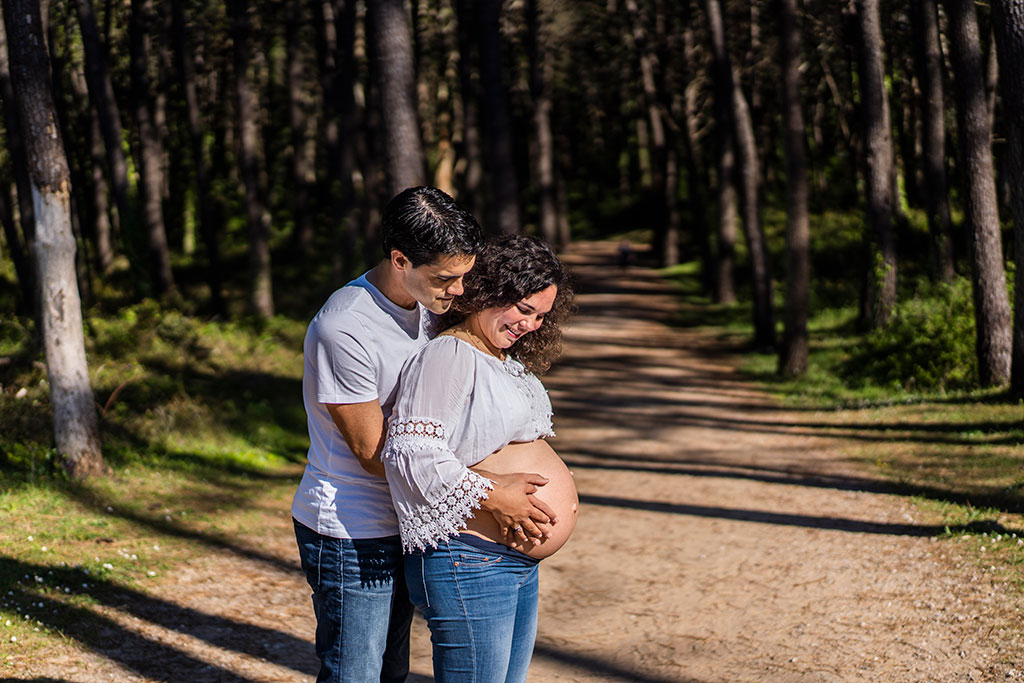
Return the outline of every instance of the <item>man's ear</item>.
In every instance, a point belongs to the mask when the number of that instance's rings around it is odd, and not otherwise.
[[[399,249],[392,249],[390,253],[390,262],[395,269],[400,271],[413,268],[412,263]]]

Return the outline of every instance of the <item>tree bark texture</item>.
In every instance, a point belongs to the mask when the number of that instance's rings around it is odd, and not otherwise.
[[[98,420],[88,375],[80,301],[75,272],[75,241],[71,231],[70,208],[70,176],[57,122],[50,82],[49,67],[38,3],[28,0],[3,0],[3,6],[9,45],[12,79],[28,157],[36,223],[35,258],[41,286],[42,322],[56,444],[71,476],[78,480],[104,471],[104,464],[100,446]]]
[[[501,0],[477,0],[475,9],[476,31],[482,89],[481,111],[483,124],[484,145],[491,196],[489,229],[493,232],[513,234],[521,231],[518,182],[514,157],[511,124],[502,68],[502,40],[499,28]]]
[[[771,278],[768,265],[766,245],[760,215],[758,156],[750,110],[729,56],[719,0],[705,0],[710,22],[712,15],[718,16],[711,24],[716,80],[716,101],[722,96],[728,113],[717,122],[731,126],[736,156],[735,173],[738,181],[741,216],[748,248],[751,272],[754,336],[755,345],[760,348],[770,348],[775,346],[775,336]]]
[[[15,231],[9,243],[13,245],[12,256],[22,254],[15,263],[23,302],[26,310],[38,318],[39,303],[38,281],[32,257],[35,230],[31,186],[28,173],[28,161],[10,74],[6,29],[0,19],[0,99],[3,105],[3,115],[7,134],[4,145],[11,155],[18,212],[18,222],[21,227],[25,250],[20,250],[21,241]],[[12,221],[11,230],[16,230]],[[13,202],[9,208],[14,209]]]
[[[154,118],[149,71],[151,42],[148,33],[152,17],[151,0],[131,0],[130,38],[132,98],[138,137],[141,209],[147,235],[152,285],[156,294],[161,297],[174,293],[175,287],[170,261],[162,204],[165,177],[163,165],[163,152]]]
[[[666,132],[659,101],[659,95],[655,77],[657,58],[649,40],[644,18],[636,0],[625,0],[625,7],[632,37],[633,49],[639,62],[639,68],[646,118],[650,133],[647,147],[650,151],[650,200],[656,204],[653,247],[660,263],[664,265],[672,265],[673,255],[666,253],[669,208],[667,204],[666,176],[667,148]]]
[[[309,210],[309,201],[311,194],[312,161],[310,157],[307,132],[308,122],[306,94],[307,89],[304,31],[307,21],[297,7],[286,16],[287,76],[289,123],[291,134],[292,157],[291,172],[294,191],[292,203],[295,243],[304,254],[311,253],[313,245],[313,233]]]
[[[715,126],[717,149],[717,171],[718,217],[715,292],[715,300],[720,303],[733,303],[736,299],[734,284],[736,229],[738,217],[736,178],[736,152],[735,127],[732,121],[733,109],[731,104],[733,72],[727,49],[721,10],[718,0],[704,0],[712,49],[714,90]]]
[[[558,245],[558,218],[555,189],[554,154],[551,120],[552,101],[549,92],[548,83],[551,77],[551,64],[543,42],[541,26],[542,17],[538,8],[538,0],[528,0],[526,10],[529,44],[530,80],[534,111],[533,122],[536,145],[535,167],[537,188],[538,220],[541,235],[548,244]]]
[[[991,131],[985,85],[985,71],[974,0],[944,0],[947,12],[951,63],[953,68],[959,149],[966,225],[970,236],[972,273],[980,380],[984,386],[998,385],[1009,381],[1012,349],[1011,317],[1002,258],[1002,249],[991,146]]]
[[[874,330],[887,326],[895,307],[897,294],[897,263],[893,219],[895,198],[894,193],[894,154],[889,103],[885,85],[884,52],[878,0],[856,0],[860,31],[859,70],[865,150],[864,171],[867,215],[870,232],[868,272],[869,324]]]
[[[800,92],[801,39],[797,19],[797,0],[778,0],[778,18],[782,88],[784,141],[787,169],[787,225],[786,234],[787,270],[784,338],[779,358],[779,373],[790,378],[801,375],[807,370],[809,349],[808,331],[810,274],[808,197],[809,189],[807,178],[805,144],[805,131]]]
[[[206,155],[194,63],[184,13],[183,0],[172,0],[172,30],[177,72],[185,100],[188,134],[193,166],[196,197],[196,217],[206,256],[206,280],[210,290],[210,308],[213,313],[222,315],[227,311],[223,297],[222,268],[220,253],[220,235],[215,223],[210,195],[210,169]]]
[[[138,293],[147,293],[150,279],[146,262],[142,254],[144,247],[140,244],[138,216],[129,199],[129,183],[127,165],[122,146],[123,134],[122,123],[109,74],[105,63],[104,50],[101,43],[91,0],[75,0],[75,4],[82,38],[87,83],[90,100],[96,111],[103,139],[110,179],[118,215],[118,223],[126,254],[132,267],[134,283]]]
[[[946,138],[944,115],[945,99],[943,89],[943,57],[939,31],[937,6],[935,0],[913,0],[911,4],[912,18],[916,39],[918,70],[922,93],[923,155],[927,210],[932,239],[932,270],[936,279],[949,283],[955,275],[952,224],[950,209],[945,150]]]
[[[996,46],[1002,67],[1000,84],[1004,115],[1006,119],[1008,143],[1006,160],[1010,186],[1016,190],[1010,195],[1014,227],[1014,262],[1018,265],[1014,274],[1014,298],[1011,378],[1011,389],[1015,396],[1024,398],[1024,71],[1021,67],[1024,62],[1024,0],[994,0],[992,7]]]
[[[455,0],[457,11],[457,34],[459,50],[458,70],[462,103],[461,116],[456,125],[455,140],[461,139],[463,176],[462,189],[466,198],[464,202],[478,219],[482,219],[486,207],[483,189],[483,156],[480,129],[480,86],[473,32],[475,24],[473,3],[469,0]]]
[[[247,0],[230,0],[229,4],[234,52],[236,106],[237,110],[238,143],[241,171],[245,194],[247,224],[249,229],[250,283],[250,307],[257,316],[267,317],[274,315],[269,242],[269,227],[259,175],[258,127],[256,107],[249,80],[250,52],[249,42],[251,29],[248,13],[249,8]]]
[[[426,176],[415,94],[415,71],[410,20],[403,0],[375,0],[367,4],[368,38],[371,55],[375,63],[373,71],[376,76],[380,102],[384,137],[389,196],[394,195],[409,187],[422,185]]]

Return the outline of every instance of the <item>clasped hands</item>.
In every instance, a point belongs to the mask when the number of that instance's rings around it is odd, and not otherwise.
[[[499,526],[500,532],[506,544],[513,548],[529,545],[538,546],[551,534],[551,527],[559,521],[553,509],[534,495],[539,488],[547,483],[548,479],[538,474],[528,473],[497,474],[485,471],[474,470],[493,482],[494,486],[487,498],[481,501],[481,507],[492,514]]]

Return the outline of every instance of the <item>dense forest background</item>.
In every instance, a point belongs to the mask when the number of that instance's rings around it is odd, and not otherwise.
[[[98,429],[84,352],[69,358],[67,349],[94,345],[102,321],[140,304],[202,320],[309,319],[329,292],[381,258],[376,231],[381,208],[396,191],[414,184],[436,184],[468,207],[489,233],[528,231],[564,249],[573,240],[606,237],[649,243],[651,261],[672,274],[693,267],[706,299],[725,306],[742,302],[755,349],[777,353],[779,373],[798,377],[807,371],[813,318],[827,311],[848,311],[844,323],[859,331],[848,373],[940,391],[1009,385],[1014,395],[1024,394],[1024,323],[1014,325],[1013,266],[1023,253],[1024,167],[1024,1],[914,0],[699,0],[435,0],[301,1],[5,0],[0,63],[3,138],[0,147],[0,287],[5,383],[45,350],[57,443],[73,474],[88,475],[99,460]]]

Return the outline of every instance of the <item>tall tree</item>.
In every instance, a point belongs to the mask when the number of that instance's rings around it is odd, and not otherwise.
[[[787,271],[784,339],[779,358],[779,373],[790,377],[802,375],[807,370],[809,347],[807,325],[809,313],[809,288],[810,272],[809,245],[808,188],[804,137],[805,131],[800,92],[801,39],[797,19],[797,0],[778,0],[778,18],[784,130],[784,144],[787,168]]]
[[[888,324],[896,303],[897,291],[897,267],[896,246],[893,222],[894,204],[894,154],[889,103],[885,85],[884,50],[878,0],[857,0],[857,14],[860,32],[858,75],[861,93],[861,115],[863,123],[865,150],[864,174],[865,178],[866,209],[870,232],[868,240],[870,257],[867,265],[868,324],[875,329],[884,327]]]
[[[210,291],[210,309],[217,314],[224,314],[226,310],[222,290],[222,268],[220,252],[220,235],[215,223],[209,187],[211,179],[210,166],[207,160],[195,69],[184,11],[183,0],[173,0],[171,10],[171,27],[177,73],[184,98],[188,134],[193,168],[197,213],[196,217],[206,256],[206,278]]]
[[[733,110],[732,104],[733,72],[725,40],[725,32],[719,0],[704,0],[704,6],[707,17],[712,50],[716,140],[718,213],[715,291],[715,300],[721,303],[731,303],[735,301],[734,279],[736,231],[738,215],[736,180],[736,150],[735,127],[732,122]]]
[[[141,207],[148,240],[148,249],[151,261],[150,270],[154,290],[160,297],[173,293],[175,285],[171,268],[163,211],[163,193],[165,185],[163,162],[163,151],[154,115],[150,81],[150,62],[151,42],[149,34],[153,11],[151,0],[132,0],[130,17],[131,89],[138,143]]]
[[[127,163],[123,149],[123,127],[112,84],[106,64],[105,52],[98,30],[92,0],[74,0],[78,17],[85,60],[85,71],[90,101],[96,112],[103,139],[111,185],[117,210],[121,235],[125,248],[125,252],[133,268],[136,288],[139,293],[147,292],[149,285],[149,269],[141,258],[143,249],[139,244],[137,214],[131,202]]]
[[[720,96],[727,104],[725,118],[719,120],[732,128],[732,138],[736,152],[735,174],[738,181],[741,213],[750,262],[755,345],[761,348],[770,348],[775,346],[775,332],[771,278],[767,255],[767,248],[760,216],[760,173],[752,119],[748,105],[728,52],[719,0],[705,0],[712,36],[716,79],[721,79],[721,83],[716,83],[716,102]]]
[[[947,13],[951,64],[953,72],[961,168],[959,174],[963,187],[965,218],[971,241],[972,278],[980,381],[987,386],[1003,384],[1009,380],[1012,348],[1011,318],[1005,277],[991,146],[991,131],[985,84],[985,70],[974,0],[943,0]]]
[[[292,208],[296,244],[303,253],[310,254],[313,244],[313,232],[309,209],[309,204],[312,169],[307,131],[308,125],[306,94],[308,87],[306,75],[306,53],[303,47],[307,42],[304,35],[308,21],[305,16],[303,6],[299,5],[291,10],[286,18],[287,78],[289,125],[291,133],[291,184],[294,189]]]
[[[488,221],[490,230],[507,234],[520,232],[522,228],[520,219],[518,182],[513,154],[512,129],[502,68],[502,40],[499,25],[501,0],[477,0],[474,12],[482,91],[481,106],[487,174],[489,179],[491,204],[489,214],[492,218]]]
[[[540,233],[549,244],[556,244],[558,240],[558,218],[556,202],[553,137],[551,127],[551,114],[552,102],[549,91],[549,85],[552,75],[553,66],[542,36],[542,19],[538,6],[538,0],[527,0],[526,15],[530,69],[530,84],[533,108],[533,126],[536,147],[535,162]]]
[[[403,0],[377,0],[367,4],[368,39],[380,102],[389,193],[393,196],[407,187],[422,185],[425,179],[424,159],[416,104],[412,33],[409,17]]]
[[[649,145],[650,155],[651,199],[656,209],[653,213],[655,222],[654,231],[654,248],[662,265],[674,265],[678,258],[673,245],[669,249],[667,231],[669,215],[666,166],[668,161],[667,136],[656,80],[657,56],[645,25],[645,20],[636,0],[625,0],[625,7],[629,20],[633,49],[639,62],[639,70],[646,120],[650,133]]]
[[[9,245],[15,264],[20,286],[21,296],[25,310],[37,315],[39,301],[36,275],[31,257],[34,239],[34,212],[31,196],[31,184],[28,172],[28,159],[10,75],[6,33],[3,25],[0,21],[0,98],[2,102],[6,136],[3,142],[10,154],[17,198],[18,217],[24,240],[24,250],[21,246],[22,241],[17,234],[13,219],[9,225],[5,223],[5,230],[10,230]]]
[[[1011,389],[1017,397],[1024,396],[1024,69],[1019,68],[1024,62],[1024,0],[994,0],[993,5],[993,22],[999,59],[1002,65],[1000,83],[1003,108],[1008,130],[1007,169],[1010,176],[1009,184],[1014,190],[1011,196],[1011,206],[1014,224],[1014,261],[1016,265],[1014,276],[1014,309],[1011,374]]]
[[[238,143],[242,180],[244,187],[247,223],[249,229],[250,283],[250,307],[257,316],[268,317],[274,315],[269,237],[270,232],[260,180],[260,163],[258,147],[258,128],[256,106],[250,82],[250,48],[251,26],[248,0],[229,0],[234,59],[235,99],[237,110]]]
[[[455,140],[461,139],[461,156],[465,159],[463,180],[461,184],[462,193],[466,196],[466,202],[473,214],[479,218],[483,216],[485,208],[483,185],[483,155],[480,137],[480,85],[474,38],[474,3],[469,0],[455,0],[457,12],[458,70],[461,99],[461,116],[456,118]]]
[[[946,170],[943,74],[943,59],[938,20],[938,10],[935,0],[914,0],[911,4],[911,17],[917,38],[914,42],[917,48],[917,70],[921,86],[921,95],[924,175],[927,188],[926,195],[928,217],[932,240],[932,270],[938,280],[949,282],[955,276],[952,226]]]
[[[36,217],[35,262],[40,277],[42,309],[41,318],[57,447],[72,478],[81,479],[104,471],[97,415],[88,375],[80,301],[75,272],[75,241],[71,231],[70,177],[50,85],[50,75],[39,4],[31,0],[3,0],[3,7],[9,46],[10,63],[16,101],[25,137]]]

